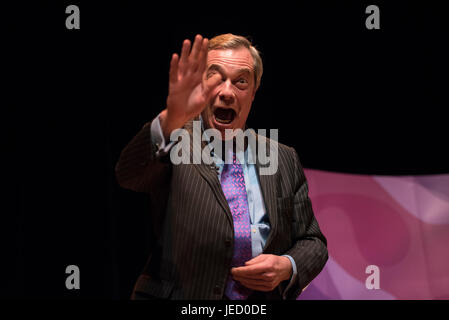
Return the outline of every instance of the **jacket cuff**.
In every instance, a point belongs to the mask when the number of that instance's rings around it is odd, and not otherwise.
[[[151,134],[152,142],[156,147],[156,155],[157,157],[161,157],[167,155],[170,151],[175,142],[170,140],[168,144],[167,143],[163,134],[160,122],[160,113],[151,123]]]

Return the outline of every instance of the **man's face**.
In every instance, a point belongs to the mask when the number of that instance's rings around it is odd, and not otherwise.
[[[206,73],[202,76],[206,86],[208,82],[213,82],[216,77],[220,77],[221,81],[212,91],[211,98],[206,107],[201,114],[206,128],[214,128],[220,131],[224,140],[225,129],[244,129],[245,125],[255,94],[255,86],[253,60],[249,50],[245,48],[239,48],[237,49],[222,49],[212,50],[208,52]]]

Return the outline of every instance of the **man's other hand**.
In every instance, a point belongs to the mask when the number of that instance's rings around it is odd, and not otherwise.
[[[282,256],[267,254],[262,254],[246,262],[244,266],[230,269],[234,280],[238,281],[243,285],[248,288],[259,291],[265,291],[265,292],[274,290],[282,281],[290,279],[292,274],[292,266],[289,258]]]

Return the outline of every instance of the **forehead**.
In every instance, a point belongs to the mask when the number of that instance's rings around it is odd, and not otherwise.
[[[244,48],[230,49],[215,49],[208,52],[207,62],[208,66],[212,64],[217,64],[222,66],[226,68],[233,69],[237,68],[238,69],[247,68],[253,71],[253,59],[249,50],[243,47]]]

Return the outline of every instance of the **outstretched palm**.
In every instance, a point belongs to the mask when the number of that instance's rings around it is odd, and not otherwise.
[[[208,40],[203,38],[197,34],[191,51],[190,52],[191,45],[189,40],[184,40],[180,58],[177,54],[173,54],[170,65],[169,86],[169,94],[167,98],[167,111],[168,119],[171,123],[170,127],[176,128],[181,126],[187,121],[198,115],[206,106],[209,96],[213,89],[218,83],[218,79],[213,79],[216,81],[209,81],[207,85],[203,85],[202,78],[207,62],[207,52]]]

